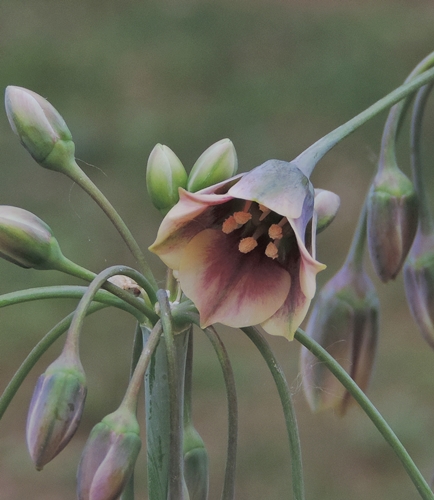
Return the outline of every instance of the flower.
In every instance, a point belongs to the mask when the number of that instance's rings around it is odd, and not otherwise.
[[[314,189],[308,178],[293,164],[276,160],[270,160],[249,172],[239,175],[193,194],[180,189],[180,201],[166,216],[161,225],[156,239],[150,250],[158,255],[169,268],[177,271],[182,290],[193,302],[199,311],[202,328],[217,322],[234,327],[244,327],[260,323],[266,332],[292,339],[295,331],[305,316],[316,287],[315,278],[317,273],[326,267],[315,259],[316,216],[314,208]],[[331,200],[336,200],[336,195],[329,193]],[[336,203],[330,203],[335,211]]]

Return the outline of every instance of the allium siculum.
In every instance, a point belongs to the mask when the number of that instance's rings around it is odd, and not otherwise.
[[[181,287],[198,309],[203,327],[218,322],[235,328],[259,324],[269,333],[292,339],[295,331],[305,316],[316,287],[316,274],[326,267],[315,259],[316,217],[314,206],[315,196],[311,182],[299,169],[290,163],[276,160],[270,160],[246,174],[242,174],[193,194],[180,189],[180,201],[167,215],[161,224],[156,240],[150,249],[159,256],[168,267],[177,271]],[[332,212],[337,210],[336,195],[328,192]]]
[[[362,268],[356,268],[351,264],[345,264],[320,292],[306,328],[306,333],[315,340],[335,358],[356,382],[362,390],[366,391],[372,371],[375,355],[379,327],[378,323],[379,305],[374,285]],[[304,391],[309,404],[314,411],[330,408],[335,408],[342,416],[354,399],[323,363],[319,362],[311,352],[303,348],[301,354],[301,368]]]

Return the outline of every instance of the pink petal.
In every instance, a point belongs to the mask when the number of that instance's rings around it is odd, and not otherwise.
[[[184,292],[194,303],[199,310],[202,327],[218,322],[233,327],[242,327],[261,323],[274,314],[284,302],[290,289],[291,277],[277,262],[265,256],[263,250],[258,247],[245,255],[238,251],[239,238],[231,234],[227,235],[218,230],[207,229],[196,235],[186,247],[179,268],[179,278]]]

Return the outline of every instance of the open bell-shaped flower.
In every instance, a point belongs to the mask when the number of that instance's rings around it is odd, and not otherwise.
[[[315,194],[311,182],[295,165],[284,161],[270,160],[246,174],[242,174],[195,193],[180,190],[180,201],[166,216],[161,225],[156,240],[150,249],[159,256],[168,267],[177,271],[181,288],[199,310],[202,327],[218,322],[235,328],[259,324],[269,333],[292,339],[295,331],[305,316],[316,287],[316,274],[326,267],[315,259],[316,217],[314,208]],[[331,203],[332,210],[336,211],[336,204]]]

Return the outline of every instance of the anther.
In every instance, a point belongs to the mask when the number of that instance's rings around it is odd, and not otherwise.
[[[265,250],[265,255],[270,258],[272,259],[276,259],[278,256],[278,249],[275,243],[271,242],[269,242]]]
[[[226,219],[223,223],[222,228],[222,232],[226,234],[229,234],[238,228],[238,224],[233,215],[232,215]]]
[[[282,228],[280,225],[276,224],[272,224],[269,228],[268,233],[269,237],[274,240],[278,240],[282,238],[283,235]]]
[[[242,253],[248,253],[254,249],[258,244],[255,238],[251,237],[247,237],[240,240],[238,250]]]
[[[235,212],[233,215],[234,218],[237,224],[241,226],[242,225],[246,224],[252,218],[252,214],[249,212],[239,211],[241,212]]]

